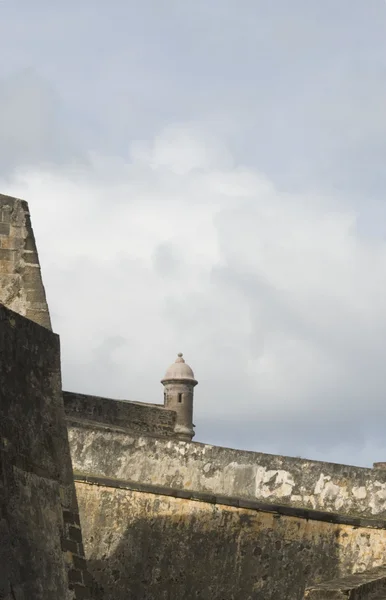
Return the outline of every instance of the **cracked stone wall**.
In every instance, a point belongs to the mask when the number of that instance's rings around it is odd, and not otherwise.
[[[27,202],[22,200],[0,194],[0,302],[16,312],[51,330],[51,321],[42,280],[38,256]]]
[[[0,598],[7,600],[79,600],[89,598],[90,577],[87,572],[64,413],[61,384],[59,338],[50,331],[0,305]]]

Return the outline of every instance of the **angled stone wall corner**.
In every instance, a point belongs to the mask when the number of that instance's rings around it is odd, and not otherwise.
[[[52,329],[50,316],[43,283],[38,255],[27,202],[23,200],[9,196],[0,194],[0,302],[8,308],[48,329]]]

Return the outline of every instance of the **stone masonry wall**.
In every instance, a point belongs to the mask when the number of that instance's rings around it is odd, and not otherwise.
[[[223,448],[199,443],[178,441],[113,431],[88,430],[79,423],[68,428],[74,471],[89,474],[180,489],[261,501],[261,502],[328,512],[357,518],[359,524],[361,518],[376,519],[386,519],[386,470],[364,468]]]
[[[96,486],[86,481],[77,481],[76,486],[88,565],[96,583],[94,594],[96,600],[124,600],[129,597],[138,600],[194,600],[301,600],[306,586],[377,566],[385,562],[386,542],[386,530],[319,521],[216,503],[178,497],[171,491],[164,495],[157,489],[152,493],[134,490],[123,482],[105,481],[101,478]]]
[[[370,469],[230,449],[114,430],[92,429],[80,420],[69,425],[69,437],[89,567],[98,586],[96,598],[105,600],[125,598],[125,589],[138,599],[211,598],[221,600],[301,600],[306,586],[379,566],[386,562],[386,470]]]
[[[84,426],[88,425],[91,430],[98,428],[110,428],[138,432],[149,435],[174,436],[174,431],[176,420],[176,411],[169,410],[160,405],[155,405],[124,401],[119,401],[87,395],[69,392],[63,392],[64,405],[67,420],[70,425],[81,422]]]
[[[39,261],[27,203],[25,201],[0,194],[0,302],[16,312],[47,328],[51,329],[51,322],[41,275]]]
[[[57,336],[47,329],[7,309],[0,305],[0,598],[7,600],[65,600],[89,598],[90,577],[87,573],[64,414],[61,386],[59,341]]]

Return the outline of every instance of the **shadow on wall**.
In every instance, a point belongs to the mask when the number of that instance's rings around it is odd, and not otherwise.
[[[89,569],[94,578],[94,600],[121,600],[131,598],[138,600],[179,600],[183,599],[224,600],[300,600],[307,585],[336,577],[341,574],[339,557],[341,546],[338,540],[339,532],[328,524],[259,512],[122,490],[78,486],[78,494],[83,515],[82,524]]]

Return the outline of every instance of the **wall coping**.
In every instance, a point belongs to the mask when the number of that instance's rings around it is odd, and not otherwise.
[[[355,517],[328,512],[276,504],[266,503],[235,497],[209,494],[204,492],[189,490],[183,490],[175,488],[151,484],[144,484],[132,481],[112,478],[101,476],[86,475],[78,472],[74,472],[74,478],[76,482],[99,486],[167,496],[212,504],[216,504],[257,511],[272,513],[278,516],[285,516],[351,526],[358,528],[386,529],[386,520]]]
[[[305,591],[304,600],[365,600],[376,599],[373,594],[383,592],[385,596],[379,596],[379,598],[386,597],[386,565],[374,569],[370,569],[363,572],[337,579],[317,585],[308,587]]]
[[[117,403],[120,403],[143,406],[153,408],[164,410],[170,410],[165,407],[162,403],[151,403],[147,402],[130,400],[125,398],[112,398],[105,396],[96,395],[87,393],[68,390],[63,390],[63,394],[68,396],[81,397],[91,400],[95,399]]]

